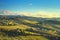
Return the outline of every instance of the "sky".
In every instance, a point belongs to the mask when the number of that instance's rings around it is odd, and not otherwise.
[[[24,15],[36,16],[41,16],[48,17],[48,16],[52,17],[52,16],[56,17],[60,17],[60,0],[0,0],[0,14],[14,14],[12,15],[17,14],[23,14],[21,15],[25,14]],[[32,14],[33,15],[31,15],[31,14]]]

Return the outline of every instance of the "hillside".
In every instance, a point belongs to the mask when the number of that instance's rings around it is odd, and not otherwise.
[[[7,40],[8,40],[8,37],[11,38],[13,37],[13,38],[16,38],[17,37],[17,39],[19,39],[19,37],[24,38],[24,39],[21,39],[21,40],[24,40],[26,35],[26,39],[28,40],[29,38],[32,38],[31,40],[37,40],[38,39],[38,40],[44,40],[45,39],[45,40],[57,40],[60,39],[60,21],[59,20],[60,18],[41,18],[41,17],[28,17],[28,16],[20,16],[20,15],[16,15],[14,16],[14,15],[9,15],[7,16],[6,14],[4,17],[3,15],[0,15],[0,34],[1,36],[0,36],[0,39],[2,36],[4,39],[5,37],[3,37],[3,36],[6,36]],[[57,20],[54,20],[54,19],[57,19]],[[34,38],[37,38],[37,39]],[[27,36],[29,36],[27,37]],[[33,37],[33,38],[32,37]]]

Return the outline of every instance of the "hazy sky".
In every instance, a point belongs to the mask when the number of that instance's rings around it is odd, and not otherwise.
[[[15,12],[19,11],[17,12],[34,12],[32,13],[40,12],[44,12],[49,14],[50,12],[51,14],[53,13],[57,14],[56,13],[60,14],[60,0],[0,0],[0,10],[7,10]]]

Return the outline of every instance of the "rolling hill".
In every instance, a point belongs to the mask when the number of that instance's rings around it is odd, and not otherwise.
[[[23,40],[25,39],[25,37],[24,36],[26,36],[26,39],[29,39],[31,37],[32,38],[31,40],[44,40],[45,39],[45,40],[59,40],[60,39],[60,21],[59,22],[60,18],[41,18],[41,17],[29,17],[29,16],[20,16],[20,15],[0,15],[0,35],[3,35],[3,36],[0,36],[0,39],[1,37],[5,38],[5,37],[2,37],[5,36],[11,38],[11,37],[16,38],[16,37],[18,38],[23,36],[24,39]],[[55,21],[54,19],[56,19]],[[29,36],[27,37],[27,36]],[[32,38],[33,37],[33,38]],[[8,39],[7,39],[8,40]],[[22,40],[22,39],[21,39]]]

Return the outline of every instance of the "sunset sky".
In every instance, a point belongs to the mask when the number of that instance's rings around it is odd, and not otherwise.
[[[32,16],[36,16],[40,17],[38,16],[47,17],[60,17],[60,0],[0,0],[0,14],[4,14],[8,15],[6,14],[11,15],[11,14],[16,15],[17,14],[18,15],[22,14],[23,15]]]

